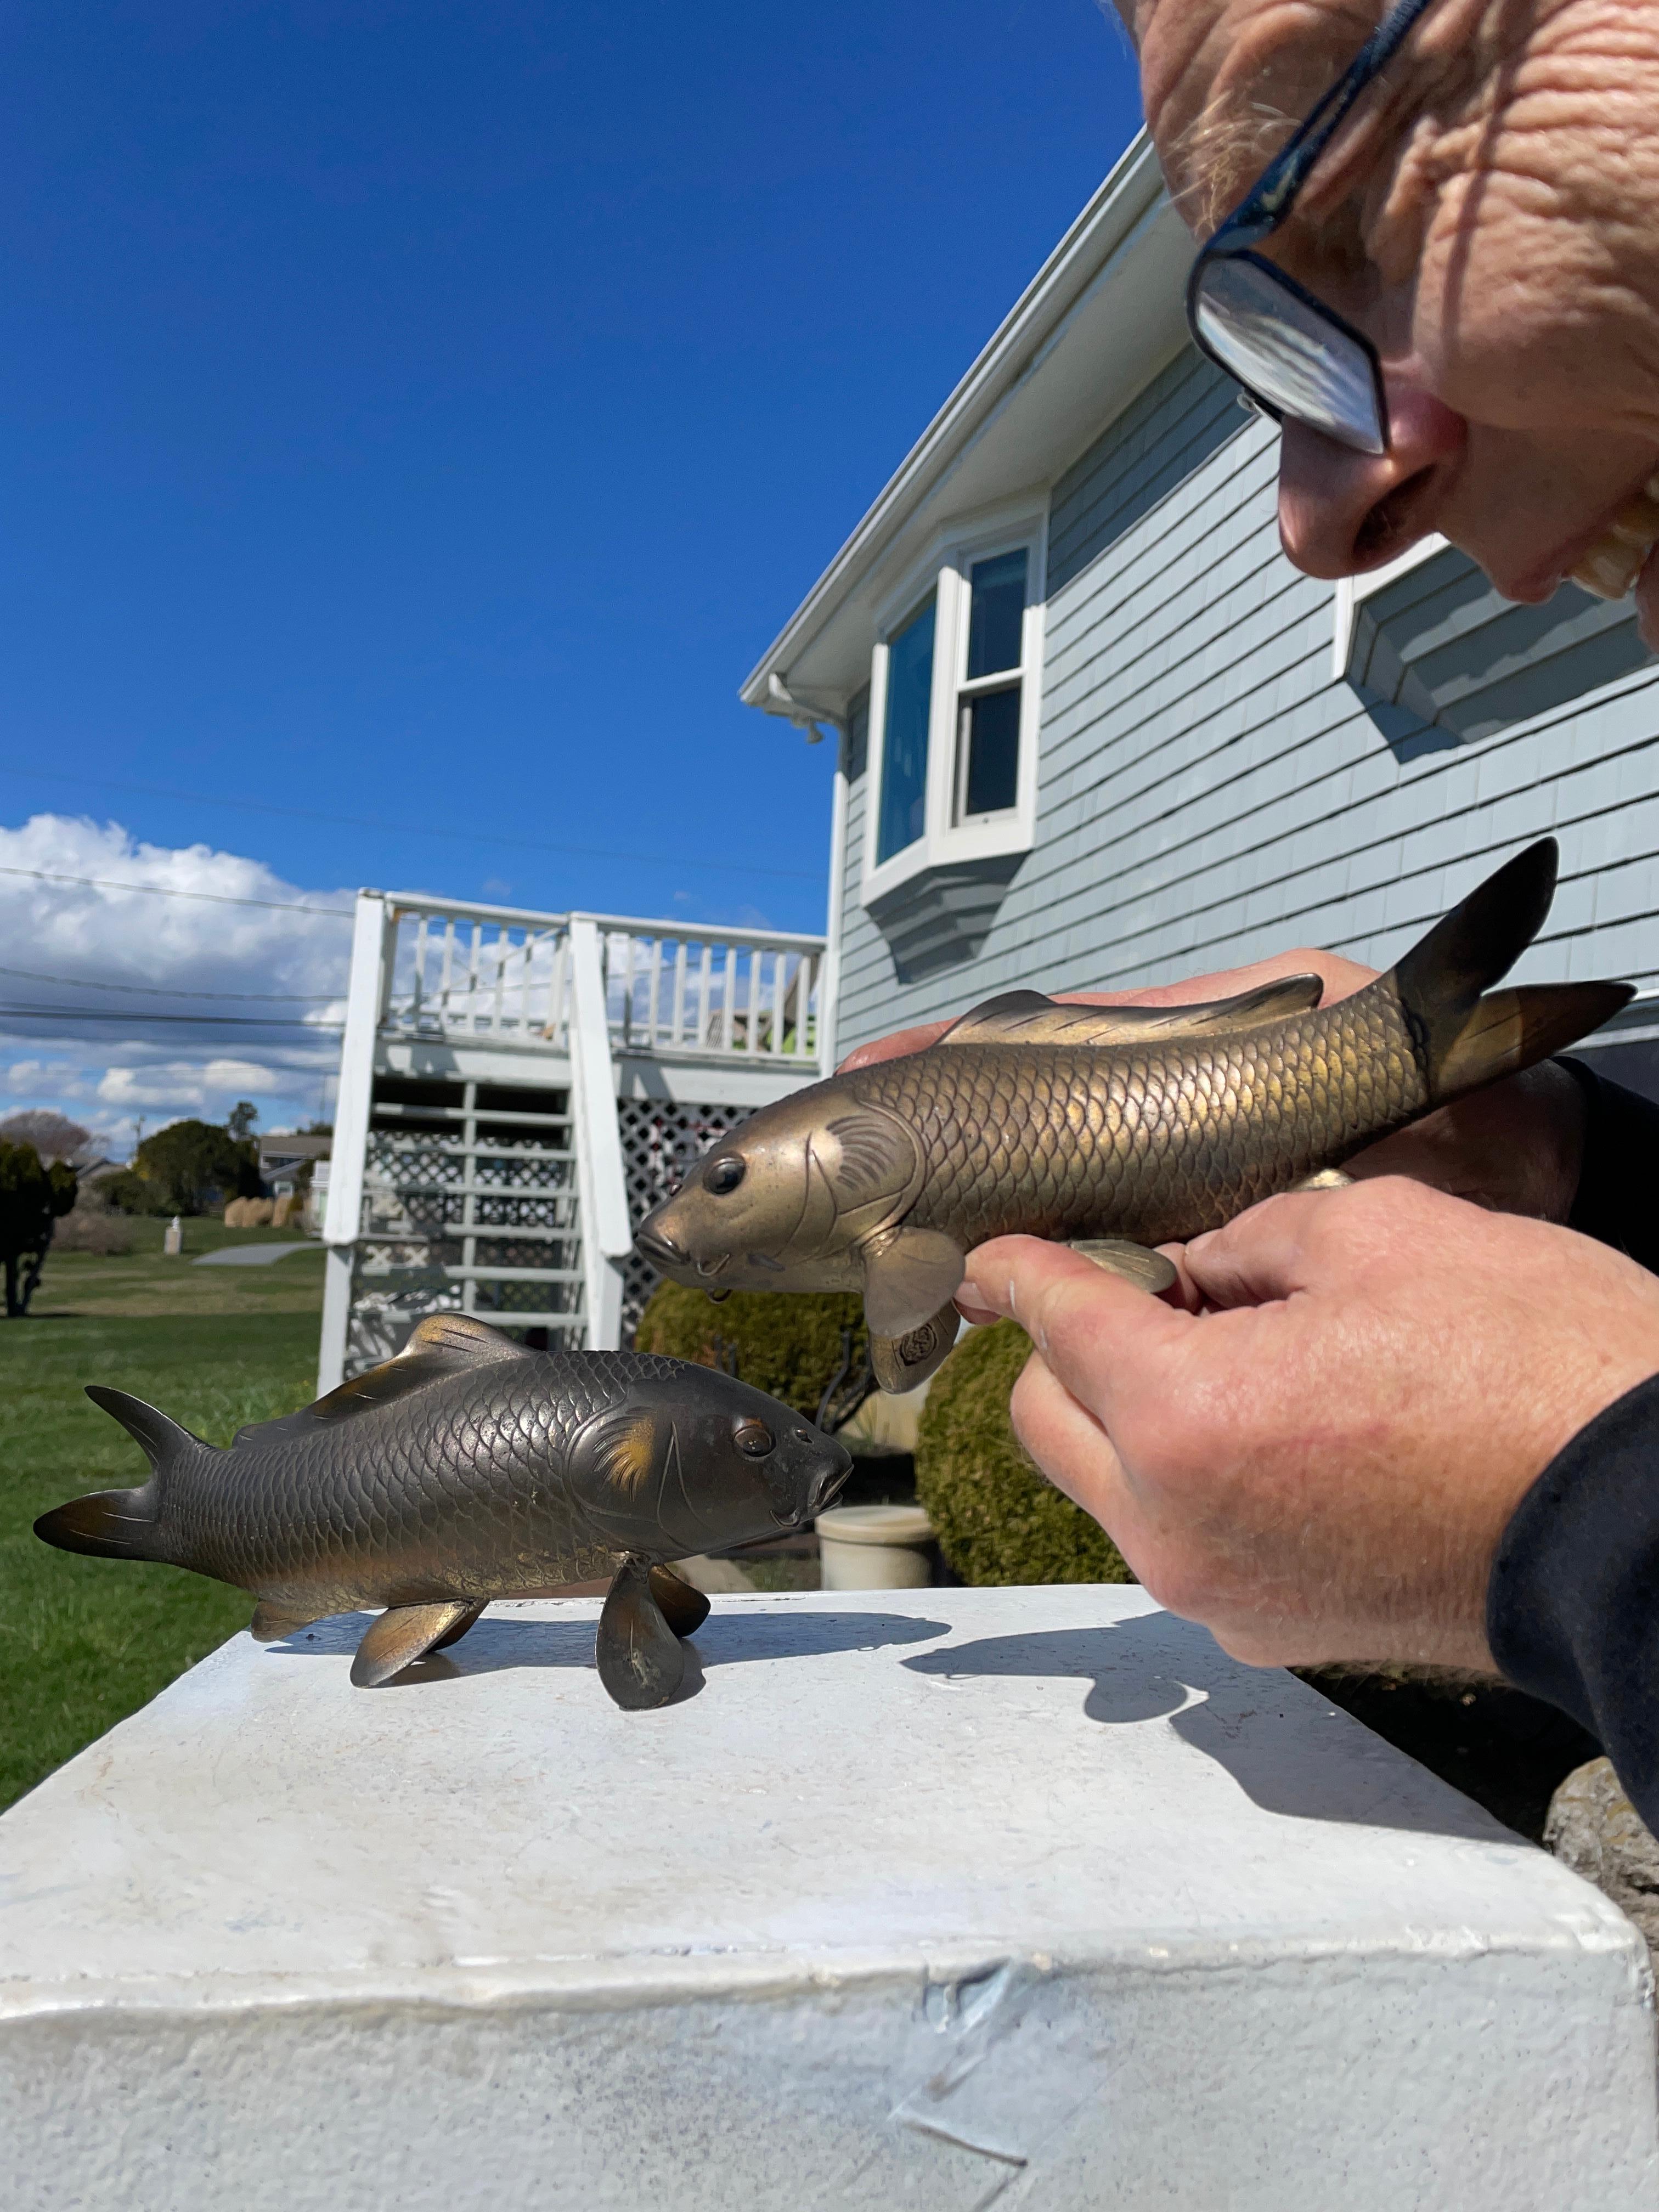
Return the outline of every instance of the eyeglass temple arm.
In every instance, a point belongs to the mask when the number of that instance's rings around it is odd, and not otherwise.
[[[1247,199],[1220,227],[1224,232],[1249,210],[1249,228],[1262,236],[1276,226],[1288,201],[1292,198],[1366,86],[1393,57],[1431,0],[1399,0],[1344,73],[1322,97],[1287,145],[1273,161]]]

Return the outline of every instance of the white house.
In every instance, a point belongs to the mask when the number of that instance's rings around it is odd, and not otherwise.
[[[1335,586],[1299,575],[1279,550],[1275,515],[1276,433],[1188,343],[1182,298],[1192,250],[1143,135],[1106,179],[742,688],[750,705],[838,731],[828,959],[836,1052],[900,1024],[953,1012],[1011,985],[1108,988],[1220,967],[1303,942],[1383,963],[1500,858],[1547,830],[1561,840],[1562,883],[1547,931],[1522,970],[1536,977],[1630,976],[1644,994],[1599,1043],[1611,1069],[1640,1083],[1658,1073],[1659,695],[1628,604],[1608,606],[1569,585],[1541,609],[1504,603],[1465,557],[1435,540],[1383,572]]]

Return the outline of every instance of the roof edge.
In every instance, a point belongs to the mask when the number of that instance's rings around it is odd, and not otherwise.
[[[1149,135],[1143,127],[1085,205],[806,597],[738,688],[743,704],[765,708],[769,702],[768,683],[830,619],[856,574],[871,562],[934,486],[1026,368],[1113,253],[1156,203],[1164,182]]]

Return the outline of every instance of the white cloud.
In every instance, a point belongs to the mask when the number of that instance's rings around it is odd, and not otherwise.
[[[198,845],[174,849],[135,841],[118,824],[41,814],[15,830],[0,828],[0,1008],[51,1008],[37,1021],[0,1012],[0,1095],[72,1110],[93,1098],[129,1140],[138,1114],[152,1126],[188,1113],[218,1119],[238,1097],[253,1097],[266,1127],[313,1116],[331,1096],[349,953],[351,893],[304,891],[258,860]],[[161,1018],[164,1015],[234,1018],[234,1028]],[[41,880],[52,875],[96,879],[87,884]],[[157,896],[157,892],[214,893],[215,897]]]

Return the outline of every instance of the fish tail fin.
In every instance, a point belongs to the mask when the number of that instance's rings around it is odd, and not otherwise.
[[[40,1516],[33,1524],[36,1536],[58,1548],[89,1556],[148,1559],[162,1558],[159,1528],[153,1513],[153,1485],[84,1495]]]
[[[168,1556],[161,1527],[168,1478],[185,1457],[207,1449],[199,1439],[168,1416],[128,1393],[107,1386],[88,1385],[86,1395],[119,1422],[144,1450],[152,1471],[151,1480],[141,1487],[92,1493],[72,1500],[36,1520],[34,1534],[56,1547],[93,1556],[157,1559]]]
[[[1426,1048],[1431,1100],[1437,1105],[1540,1061],[1598,1027],[1630,1000],[1634,987],[1615,982],[1528,986],[1492,990],[1534,938],[1547,915],[1555,889],[1558,854],[1555,839],[1541,839],[1510,860],[1448,914],[1398,963],[1389,979],[1400,1002]]]

